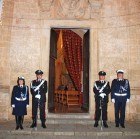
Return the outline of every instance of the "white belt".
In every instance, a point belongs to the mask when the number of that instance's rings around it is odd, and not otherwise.
[[[27,99],[25,98],[19,98],[15,97],[16,100],[19,101],[25,101]]]
[[[115,93],[116,96],[126,96],[127,94],[126,93],[122,94],[118,93]]]

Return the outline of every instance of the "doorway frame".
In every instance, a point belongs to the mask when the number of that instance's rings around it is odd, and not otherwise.
[[[51,32],[50,32],[52,28],[56,28],[61,29],[59,28],[72,29],[86,29],[90,30],[90,34],[89,43],[90,47],[89,50],[90,54],[89,61],[89,110],[88,114],[90,118],[93,118],[94,116],[95,105],[94,98],[93,87],[95,80],[99,79],[98,78],[98,75],[97,75],[99,67],[99,63],[98,44],[98,35],[97,22],[91,21],[84,21],[68,20],[70,21],[64,20],[53,20],[53,23],[51,19],[50,21],[44,20],[41,27],[46,28],[46,31],[42,30],[41,45],[41,67],[44,71],[48,71],[43,75],[46,75],[46,79],[48,82],[49,76],[49,65],[50,47],[50,42]],[[46,109],[46,113],[47,117],[49,117],[48,106],[48,95],[47,93]]]
[[[50,113],[54,113],[52,112],[50,112],[55,110],[54,94],[52,94],[56,91],[52,89],[56,88],[55,87],[55,72],[56,68],[55,61],[57,58],[57,46],[59,35],[55,30],[60,30],[58,31],[65,30],[70,30],[76,33],[82,40],[82,69],[84,70],[80,71],[83,73],[82,77],[83,77],[81,81],[82,81],[82,86],[81,91],[83,95],[82,94],[83,101],[81,109],[83,109],[84,112],[87,113],[89,112],[89,60],[90,62],[89,57],[90,53],[89,52],[90,47],[89,43],[90,39],[89,34],[90,30],[89,29],[73,28],[68,29],[66,28],[51,28],[50,41],[50,51],[49,74],[49,81],[47,81],[52,83],[48,86],[48,108]],[[74,31],[80,31],[83,33],[80,35],[78,34]],[[56,58],[52,58],[52,56],[54,57]]]

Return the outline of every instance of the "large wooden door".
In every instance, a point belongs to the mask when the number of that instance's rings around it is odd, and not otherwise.
[[[89,34],[89,30],[84,34],[83,43],[83,106],[81,106],[85,109],[83,110],[89,111],[89,37],[90,39]]]
[[[57,57],[57,44],[58,34],[52,29],[51,30],[50,46],[50,54],[49,69],[49,80],[48,95],[48,109],[50,110],[54,109],[54,99],[55,83],[55,60]]]

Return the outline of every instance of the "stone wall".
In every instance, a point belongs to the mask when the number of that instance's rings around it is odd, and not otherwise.
[[[67,1],[61,0],[12,0],[4,0],[5,4],[3,11],[3,24],[0,28],[0,49],[0,70],[2,74],[0,74],[0,92],[2,97],[0,99],[0,112],[5,113],[0,115],[0,119],[11,118],[10,98],[13,85],[16,84],[17,77],[20,75],[24,75],[26,79],[26,84],[29,85],[30,81],[35,78],[34,71],[37,69],[41,69],[45,71],[44,78],[48,80],[49,58],[50,28],[53,27],[90,28],[90,101],[90,116],[93,117],[94,113],[94,96],[92,90],[94,81],[98,79],[98,75],[97,74],[99,70],[105,70],[107,73],[107,79],[111,82],[113,78],[117,78],[115,71],[120,68],[125,69],[125,77],[130,80],[131,90],[132,96],[127,108],[127,120],[140,120],[140,111],[139,107],[140,91],[140,84],[139,75],[140,64],[139,60],[140,56],[139,46],[140,42],[140,0],[71,0]],[[114,120],[114,109],[113,104],[109,101],[109,120]],[[27,119],[31,117],[31,105],[29,106]],[[3,112],[5,108],[7,112]]]
[[[4,3],[2,18],[2,25],[0,25],[0,73],[1,71],[0,78],[0,118],[3,119],[8,119],[9,110],[10,102],[10,69],[10,56],[9,58],[10,52],[11,34],[12,27],[10,26],[12,25],[13,9],[14,4],[13,1],[9,0],[5,0]]]
[[[138,106],[140,103],[138,102],[140,95],[140,82],[139,78],[140,74],[139,75],[140,63],[139,61],[140,55],[139,49],[140,45],[140,1],[138,0],[128,0],[130,1],[124,0],[113,0],[115,1],[108,0],[104,0],[104,4],[102,8],[101,15],[100,29],[98,31],[98,37],[99,59],[99,69],[103,69],[107,71],[108,75],[107,76],[108,80],[112,81],[111,80],[116,77],[115,71],[120,68],[125,70],[125,77],[129,79],[130,80],[131,90],[131,100],[127,108],[127,119],[132,120],[140,120],[140,115]],[[109,105],[109,111],[111,114],[113,108],[111,102]]]

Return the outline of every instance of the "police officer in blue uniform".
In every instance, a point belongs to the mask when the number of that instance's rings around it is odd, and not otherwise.
[[[124,122],[125,120],[125,112],[126,102],[129,102],[130,98],[130,87],[129,82],[128,80],[123,78],[124,72],[124,71],[120,69],[121,70],[117,70],[117,79],[115,79],[112,81],[111,92],[111,97],[113,104],[114,102],[115,112],[115,119],[116,127],[119,127],[119,125],[123,128],[125,128]]]
[[[101,71],[97,74],[99,75],[99,79],[97,82],[96,80],[94,86],[93,90],[95,94],[95,107],[96,105],[95,112],[95,122],[94,127],[97,127],[98,125],[98,121],[100,120],[101,114],[101,106],[102,108],[102,116],[103,124],[105,128],[108,128],[107,121],[107,110],[108,100],[108,96],[111,91],[110,87],[109,82],[105,80],[105,78],[106,72],[102,71]]]
[[[46,101],[47,85],[47,81],[43,79],[42,80],[43,71],[39,70],[38,70],[35,72],[37,79],[32,81],[31,83],[31,87],[32,101],[32,118],[33,122],[31,126],[29,127],[33,128],[37,126],[37,113],[39,107],[40,113],[40,118],[42,123],[42,127],[45,128],[46,128],[45,122],[46,120],[45,109]]]
[[[27,115],[27,108],[29,105],[29,91],[28,86],[25,85],[25,80],[23,76],[22,77],[18,77],[17,83],[18,84],[14,86],[13,89],[11,99],[11,106],[13,107],[13,111],[12,114],[15,115],[16,123],[16,130],[20,129],[18,128],[23,129],[23,125],[24,115]]]

